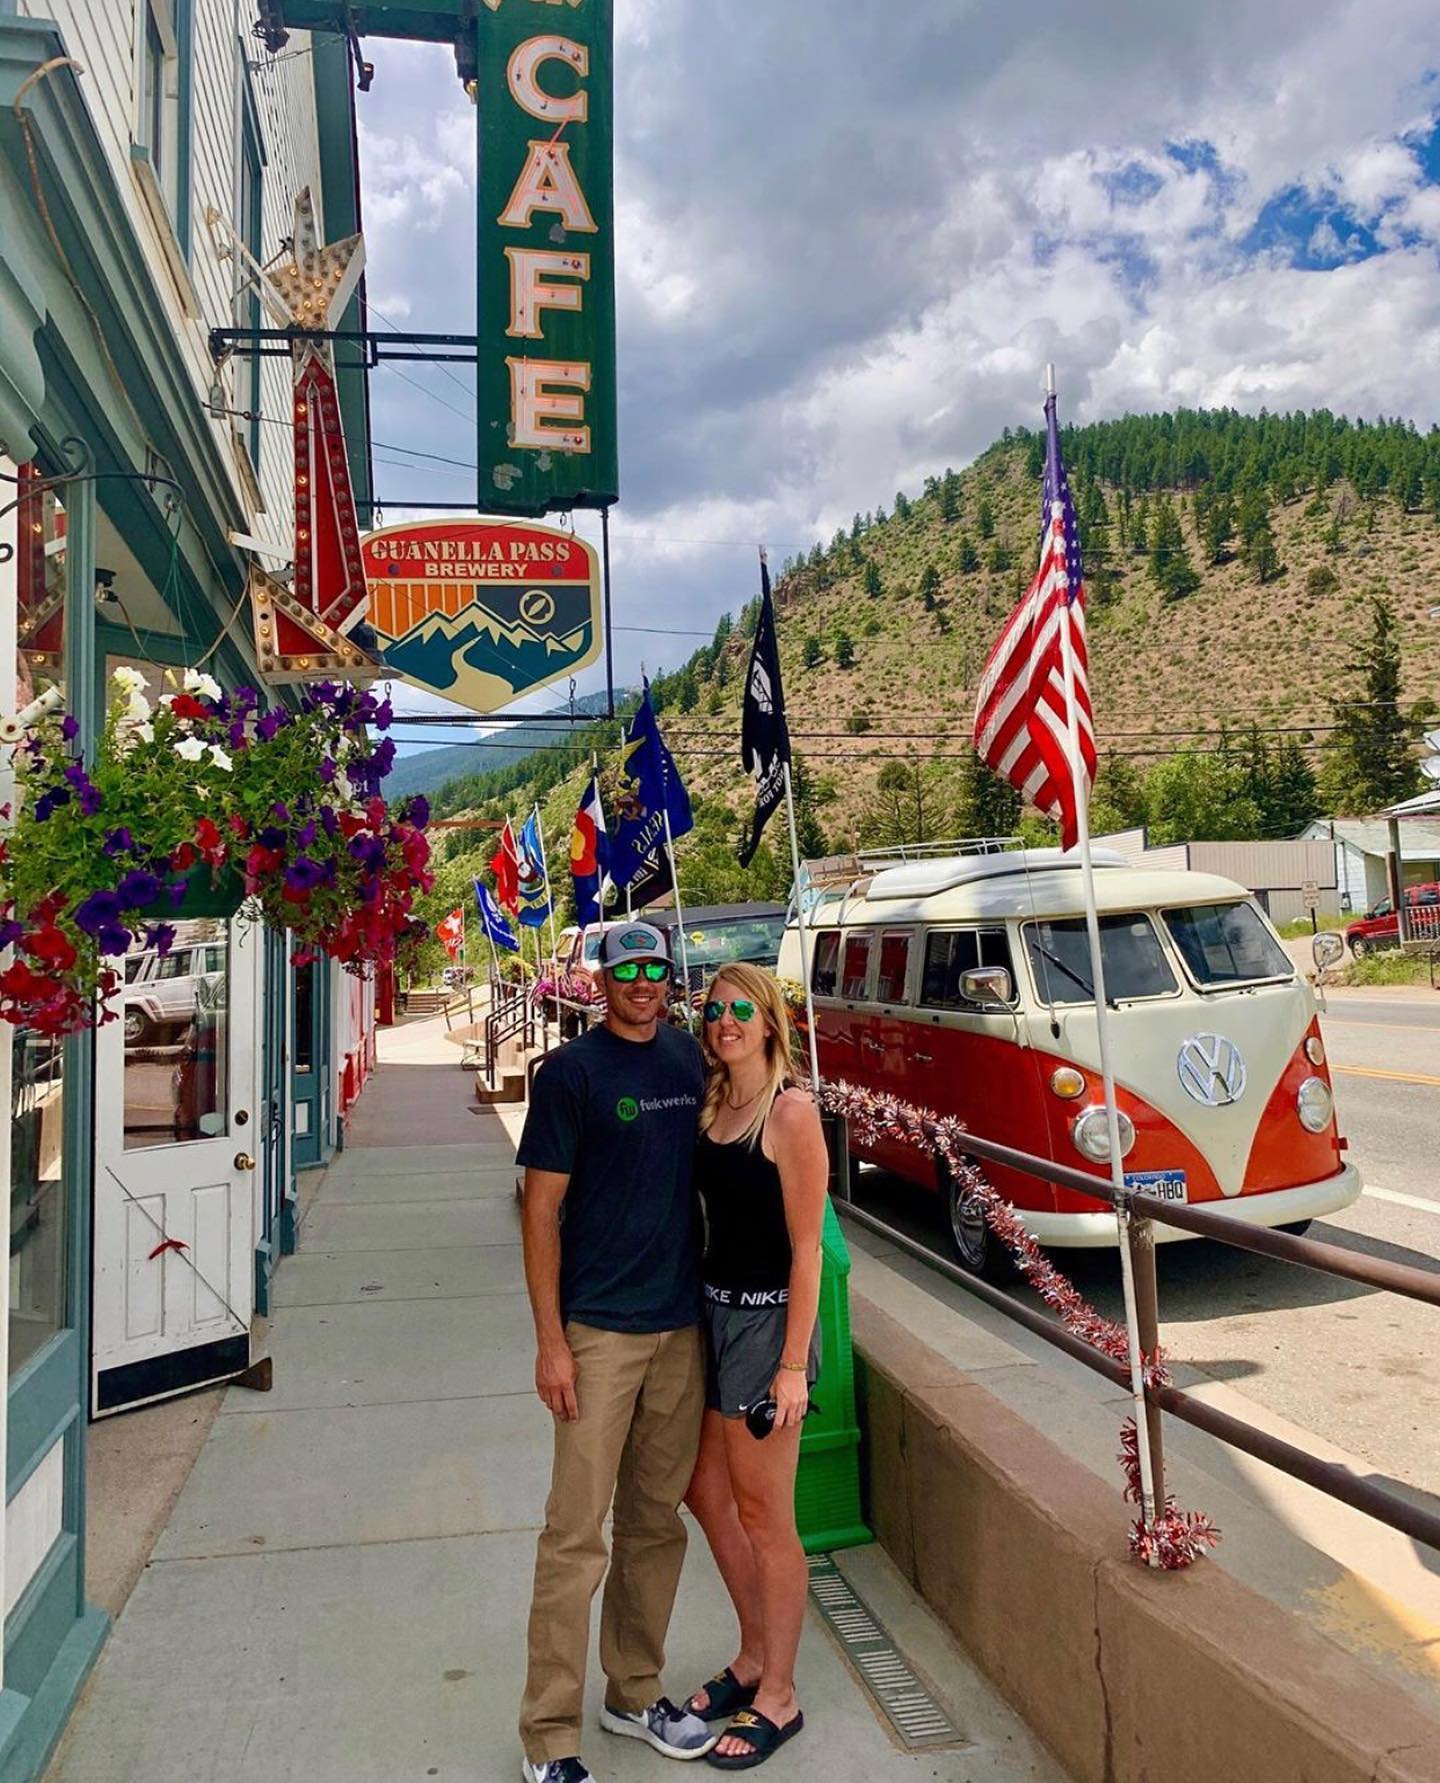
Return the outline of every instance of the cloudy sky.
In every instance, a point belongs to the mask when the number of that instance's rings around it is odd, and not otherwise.
[[[679,663],[712,628],[754,591],[754,542],[767,540],[776,560],[947,465],[962,466],[1008,425],[1037,422],[1042,363],[1058,363],[1064,417],[1085,420],[1185,403],[1400,414],[1427,428],[1440,414],[1440,28],[1432,0],[1203,0],[1187,8],[1137,0],[904,0],[781,0],[617,0],[617,223],[622,504],[614,514],[617,675]],[[448,52],[370,40],[375,86],[359,99],[370,300],[383,318],[410,329],[473,329],[475,119]],[[474,472],[405,455],[404,446],[473,463],[474,405],[463,368],[405,365],[372,378],[377,487],[395,521],[407,499],[468,500]]]

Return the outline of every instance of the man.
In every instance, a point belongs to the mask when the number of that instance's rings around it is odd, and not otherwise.
[[[666,938],[647,922],[623,921],[607,927],[600,951],[606,1020],[555,1053],[538,1072],[518,1156],[525,1173],[522,1225],[526,1274],[537,1337],[536,1388],[555,1420],[554,1464],[544,1530],[538,1544],[520,1728],[526,1783],[590,1783],[579,1749],[591,1601],[605,1576],[599,1652],[607,1683],[600,1725],[678,1759],[696,1759],[717,1742],[707,1724],[660,1693],[665,1639],[687,1542],[678,1511],[696,1459],[705,1393],[699,1314],[697,1213],[690,1174],[705,1073],[696,1039],[664,1022],[671,970]],[[613,1501],[613,1549],[608,1570],[602,1525]]]

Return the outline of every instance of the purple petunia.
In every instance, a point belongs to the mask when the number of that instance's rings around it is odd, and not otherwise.
[[[125,873],[115,890],[123,909],[133,909],[153,903],[161,894],[161,880],[154,874],[141,869],[135,869]]]
[[[36,801],[34,813],[36,821],[43,822],[49,820],[54,810],[69,804],[71,797],[69,786],[57,785],[42,793]]]
[[[314,860],[302,853],[284,871],[284,879],[286,886],[295,891],[310,891],[325,879],[324,869]]]
[[[129,929],[118,923],[111,923],[101,929],[96,937],[97,945],[101,953],[107,955],[120,955],[128,952],[133,937]]]
[[[383,887],[381,879],[377,877],[365,877],[359,883],[359,896],[361,903],[370,904],[377,902],[381,894]]]
[[[328,784],[334,781],[338,770],[336,762],[327,755],[322,761],[320,767],[320,773],[322,780]]]
[[[69,714],[65,714],[61,721],[60,729],[62,737],[67,741],[72,741],[79,735],[80,727],[78,720]]]
[[[393,702],[388,698],[378,705],[373,716],[373,722],[377,729],[384,730],[389,728],[393,720]]]
[[[271,808],[271,815],[281,824],[289,821],[289,809],[284,801],[276,801]]]
[[[327,835],[332,838],[338,833],[340,825],[338,817],[334,809],[329,806],[322,806],[319,814],[321,824]]]
[[[11,918],[0,919],[0,951],[11,946],[20,939],[25,932],[24,925]]]
[[[358,834],[348,843],[348,852],[367,872],[377,873],[383,870],[386,858],[386,845],[381,837],[371,834]]]
[[[430,807],[428,799],[422,793],[411,796],[405,808],[406,819],[416,828],[426,828],[430,818]]]
[[[175,942],[177,931],[174,925],[167,923],[159,923],[148,928],[145,938],[146,946],[152,948],[162,957],[169,954]]]
[[[264,742],[271,742],[288,721],[288,715],[284,708],[276,708],[263,714],[256,722],[256,732],[258,739]]]
[[[79,929],[96,937],[109,925],[115,923],[120,915],[122,906],[116,892],[108,890],[98,890],[92,893],[77,906],[74,912],[74,920]]]
[[[287,838],[285,830],[272,826],[267,826],[258,833],[256,840],[259,845],[268,850],[279,850],[285,847]]]
[[[166,888],[166,893],[173,909],[178,909],[184,902],[188,888],[188,881],[183,877],[178,877],[170,882]]]
[[[107,833],[103,846],[104,853],[112,858],[135,851],[135,843],[130,829],[122,826]]]
[[[316,839],[318,826],[314,820],[310,820],[296,832],[294,840],[297,847],[302,848],[308,848]]]
[[[247,732],[245,720],[237,717],[230,725],[228,729],[228,739],[232,751],[238,751],[244,748],[247,742]]]

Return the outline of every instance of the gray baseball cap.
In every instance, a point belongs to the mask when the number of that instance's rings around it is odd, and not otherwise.
[[[624,962],[660,959],[669,963],[671,957],[667,939],[663,931],[645,922],[633,921],[615,921],[606,928],[602,942],[600,963],[604,970]]]

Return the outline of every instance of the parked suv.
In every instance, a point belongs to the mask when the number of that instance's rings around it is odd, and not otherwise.
[[[223,940],[175,945],[166,956],[149,949],[126,959],[124,1038],[128,1047],[143,1044],[162,1031],[187,1027],[194,1017],[205,981],[225,972],[227,944]]]
[[[1363,917],[1347,926],[1345,936],[1353,955],[1357,960],[1379,949],[1399,946],[1399,925],[1392,901],[1387,897],[1365,912]],[[1410,926],[1413,936],[1429,939],[1440,938],[1440,884],[1426,883],[1406,887],[1405,900],[1410,909]]]

